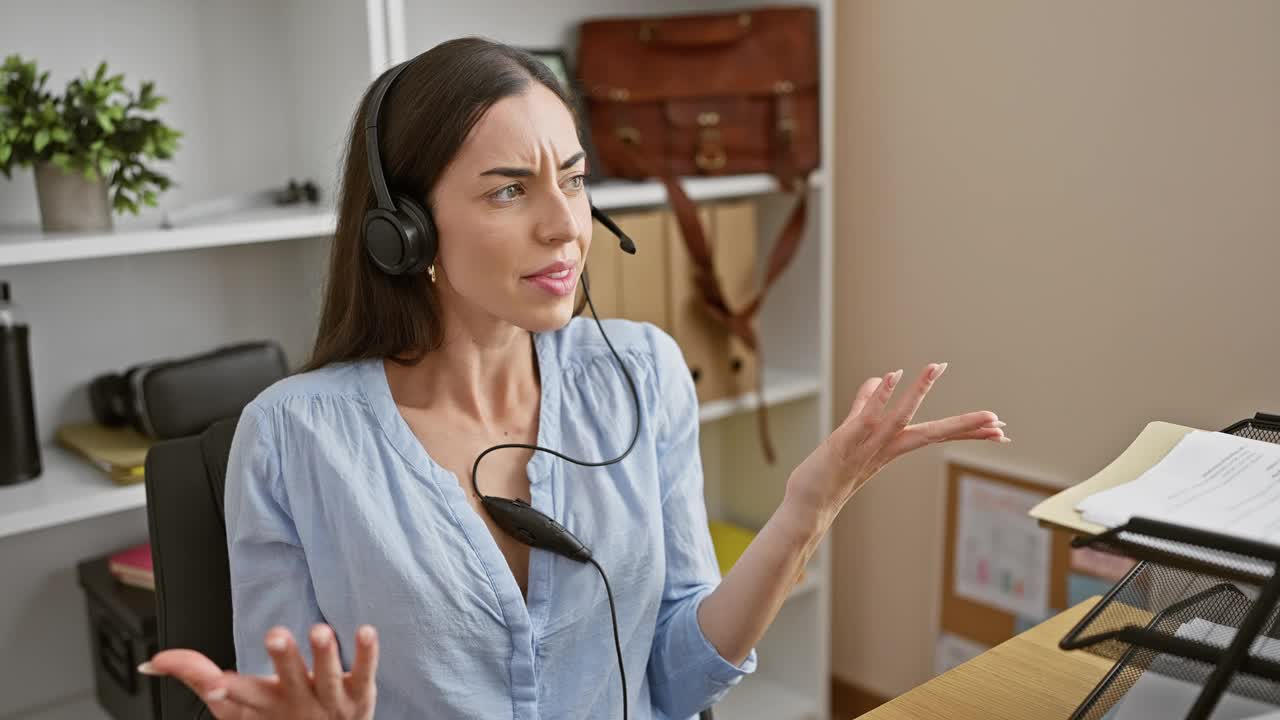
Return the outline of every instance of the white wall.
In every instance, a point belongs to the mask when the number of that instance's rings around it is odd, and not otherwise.
[[[1041,476],[1082,481],[1120,452],[1149,420],[1162,419],[1215,430],[1259,410],[1280,411],[1275,296],[1280,284],[1280,3],[1265,1],[1136,0],[1083,2],[859,0],[839,4],[836,242],[836,411],[847,408],[861,379],[901,367],[913,373],[929,361],[949,361],[950,369],[919,412],[923,419],[988,408],[1007,420],[1011,446],[964,447],[969,457],[1010,460]],[[894,696],[929,678],[940,589],[944,472],[942,451],[934,448],[896,462],[849,504],[836,527],[833,668],[842,679],[881,694]]]

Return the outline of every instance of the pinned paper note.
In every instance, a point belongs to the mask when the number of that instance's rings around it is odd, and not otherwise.
[[[1046,496],[968,475],[960,477],[954,583],[956,595],[1018,615],[1042,618],[1049,613],[1050,534],[1028,515],[1029,510]]]

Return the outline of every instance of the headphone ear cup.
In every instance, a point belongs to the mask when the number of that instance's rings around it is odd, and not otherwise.
[[[366,214],[364,226],[364,242],[367,254],[379,269],[390,275],[408,275],[420,273],[434,260],[436,249],[436,236],[434,224],[425,209],[407,195],[397,194],[392,198],[396,206],[395,212],[376,207]]]
[[[91,381],[88,388],[89,397],[92,414],[97,422],[108,427],[121,427],[130,423],[126,407],[127,400],[126,393],[127,387],[123,376],[113,373],[99,375]]]
[[[435,226],[429,212],[413,198],[403,194],[394,194],[394,199],[402,224],[409,232],[405,233],[404,247],[405,268],[402,273],[408,275],[415,275],[424,271],[435,259],[437,248],[437,235]]]

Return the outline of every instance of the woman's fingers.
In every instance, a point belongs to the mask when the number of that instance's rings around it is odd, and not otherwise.
[[[152,676],[171,676],[180,681],[201,698],[221,690],[225,695],[224,671],[214,662],[199,652],[183,649],[172,649],[158,653],[137,668],[142,674]]]
[[[357,633],[355,662],[351,672],[347,679],[349,695],[358,703],[372,702],[376,694],[376,679],[379,651],[377,634],[373,626],[361,626]]]
[[[882,381],[871,395],[865,410],[873,417],[878,417],[883,414],[904,372],[900,369],[886,375]]]
[[[908,391],[904,394],[886,414],[886,421],[881,430],[883,439],[886,443],[908,426],[922,403],[924,398],[937,380],[947,368],[947,363],[927,365]]]
[[[298,649],[297,644],[288,629],[281,627],[270,629],[265,638],[265,645],[276,669],[282,690],[289,696],[295,698],[312,696],[306,664]]]
[[[209,697],[202,698],[213,717],[219,720],[248,720],[253,717],[255,711],[228,698],[224,688],[221,692]]]
[[[981,429],[946,438],[942,442],[958,440],[990,440],[1003,443],[1012,442],[1012,439],[1004,435],[1003,431],[996,429]]]
[[[856,394],[849,413],[847,419],[856,418],[863,410],[867,402],[884,380],[884,378],[878,377],[873,377],[863,382]]]
[[[908,426],[892,443],[889,451],[894,457],[930,444],[958,440],[997,440],[1004,437],[1003,427],[1006,425],[993,413],[986,410]]]
[[[150,660],[139,666],[139,672],[151,676],[171,676],[184,684],[203,700],[215,717],[221,720],[242,720],[247,717],[245,705],[236,697],[241,694],[232,689],[244,679],[234,673],[225,672],[206,656],[195,651],[184,649],[174,649],[159,652]],[[255,704],[261,703],[263,696],[255,691],[245,695],[255,699]]]
[[[225,700],[263,715],[269,715],[274,705],[278,702],[281,691],[278,682],[272,678],[232,673],[227,673],[224,679]]]
[[[338,653],[336,638],[330,626],[320,624],[313,627],[310,633],[310,640],[312,649],[315,692],[323,707],[332,711],[344,706],[345,694],[343,683],[343,671]]]
[[[872,389],[864,405],[856,417],[856,421],[852,424],[840,444],[844,446],[846,455],[857,451],[876,428],[902,374],[901,369],[887,374]],[[873,381],[864,382],[863,388],[867,388]]]

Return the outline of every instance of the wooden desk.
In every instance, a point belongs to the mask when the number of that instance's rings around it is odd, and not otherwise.
[[[991,649],[979,656],[927,682],[862,716],[859,720],[1025,720],[1029,718],[1055,720],[1068,718],[1112,666],[1112,661],[1081,651],[1064,651],[1056,647],[1059,641],[1100,598],[1094,597]]]

